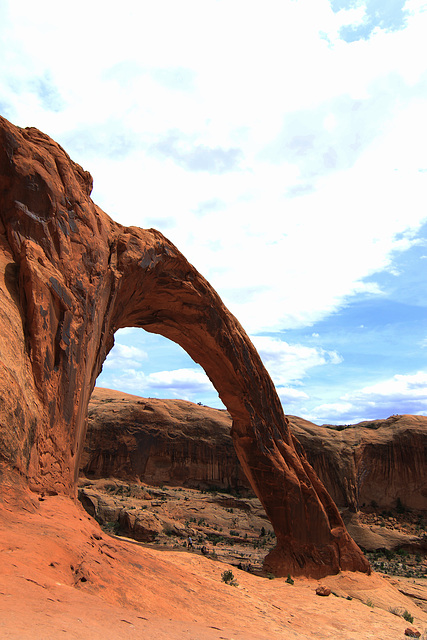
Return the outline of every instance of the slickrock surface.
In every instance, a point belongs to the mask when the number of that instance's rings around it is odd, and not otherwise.
[[[105,357],[113,345],[115,330],[125,327],[140,327],[178,342],[205,370],[233,418],[232,439],[243,469],[272,522],[277,538],[277,545],[264,562],[276,575],[303,575],[322,576],[344,570],[370,571],[369,564],[348,534],[334,502],[294,441],[274,386],[249,338],[206,280],[191,266],[177,248],[158,231],[123,227],[113,221],[91,201],[92,177],[71,159],[60,146],[36,128],[21,129],[0,118],[0,398],[1,457],[3,472],[25,480],[33,490],[74,495],[85,434],[88,402]]]
[[[402,640],[408,623],[402,616],[406,610],[415,618],[411,626],[424,634],[427,627],[427,615],[408,597],[398,591],[397,586],[375,574],[345,572],[321,579],[295,578],[293,586],[284,578],[269,580],[204,557],[197,552],[156,550],[108,536],[85,512],[66,497],[29,494],[23,488],[18,495],[5,484],[0,498],[0,637],[6,640],[57,640],[62,637],[72,640],[103,640],[107,637],[122,640],[141,638],[145,640],[275,640],[291,639],[302,640],[364,640],[368,638],[386,640]],[[226,585],[221,578],[225,570],[232,570],[237,586]],[[322,598],[316,595],[316,588],[322,585],[331,589],[331,596]]]
[[[231,434],[232,420],[227,412],[179,400],[146,399],[113,390],[95,388],[89,404],[88,430],[81,465],[83,473],[91,477],[113,477],[131,480],[138,479],[149,484],[174,484],[198,488],[219,487],[223,489],[231,488],[242,492],[250,486],[242,471],[232,444]],[[291,431],[303,447],[308,459],[338,506],[354,512],[373,503],[379,509],[395,508],[399,501],[403,507],[427,511],[427,416],[399,415],[384,419],[342,427],[318,426],[297,416],[288,416]]]

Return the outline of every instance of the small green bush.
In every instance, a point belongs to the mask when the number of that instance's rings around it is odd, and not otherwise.
[[[292,578],[290,574],[288,574],[288,576],[286,580],[286,583],[293,585],[294,584],[294,580]]]
[[[395,615],[403,618],[408,622],[412,624],[414,620],[413,616],[405,609],[404,611],[402,607],[392,607],[394,608],[389,608],[389,611]]]
[[[412,616],[406,609],[402,615],[402,616],[406,621],[412,624],[414,620],[413,616]]]
[[[227,584],[234,586],[235,586],[239,585],[235,579],[233,572],[230,570],[226,570],[222,573],[221,577],[222,581]]]

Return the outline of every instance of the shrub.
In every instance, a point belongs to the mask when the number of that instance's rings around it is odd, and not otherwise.
[[[206,539],[210,542],[211,542],[215,547],[217,543],[224,541],[224,537],[217,534],[212,533],[208,533],[207,535],[206,533]]]
[[[413,616],[412,616],[406,609],[402,615],[402,616],[406,621],[412,624],[414,620]]]
[[[288,574],[288,576],[286,580],[286,583],[293,585],[294,584],[294,580],[292,578],[290,574]]]
[[[222,573],[221,577],[222,581],[227,584],[234,586],[237,586],[238,584],[231,570],[226,570]]]
[[[102,524],[102,529],[107,533],[111,533],[116,535],[119,534],[120,530],[121,530],[120,523],[117,521],[109,521]]]
[[[399,514],[403,514],[405,512],[405,508],[400,498],[398,496],[396,506],[396,510]]]
[[[401,617],[411,624],[413,623],[414,619],[412,615],[405,609],[404,611],[402,607],[396,607],[392,608],[389,608],[389,611],[393,614]]]

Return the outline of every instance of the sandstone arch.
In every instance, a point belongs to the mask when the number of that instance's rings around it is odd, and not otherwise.
[[[60,146],[36,129],[18,129],[2,118],[0,122],[1,305],[1,363],[0,396],[1,438],[0,451],[3,473],[19,474],[33,489],[74,494],[79,457],[84,438],[88,401],[117,329],[130,326],[161,334],[180,344],[205,370],[233,418],[233,439],[239,458],[277,533],[277,546],[267,558],[265,564],[277,574],[322,576],[342,569],[369,571],[368,563],[346,531],[336,507],[306,459],[301,447],[293,440],[275,389],[254,347],[236,319],[230,314],[208,282],[191,266],[173,244],[157,231],[123,227],[113,221],[90,200],[92,177],[71,160]]]

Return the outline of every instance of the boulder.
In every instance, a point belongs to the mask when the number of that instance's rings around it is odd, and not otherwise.
[[[369,572],[371,567],[346,530],[336,506],[292,436],[275,388],[247,334],[206,280],[160,232],[118,225],[91,201],[92,178],[57,143],[35,128],[21,129],[0,118],[0,310],[1,332],[0,395],[1,463],[5,481],[25,481],[34,490],[75,496],[79,464],[86,433],[88,402],[103,363],[114,342],[114,331],[127,327],[139,327],[176,341],[204,368],[233,419],[232,438],[243,469],[275,529],[278,544],[266,559],[266,567],[278,575],[311,575],[319,577],[344,569]]]

